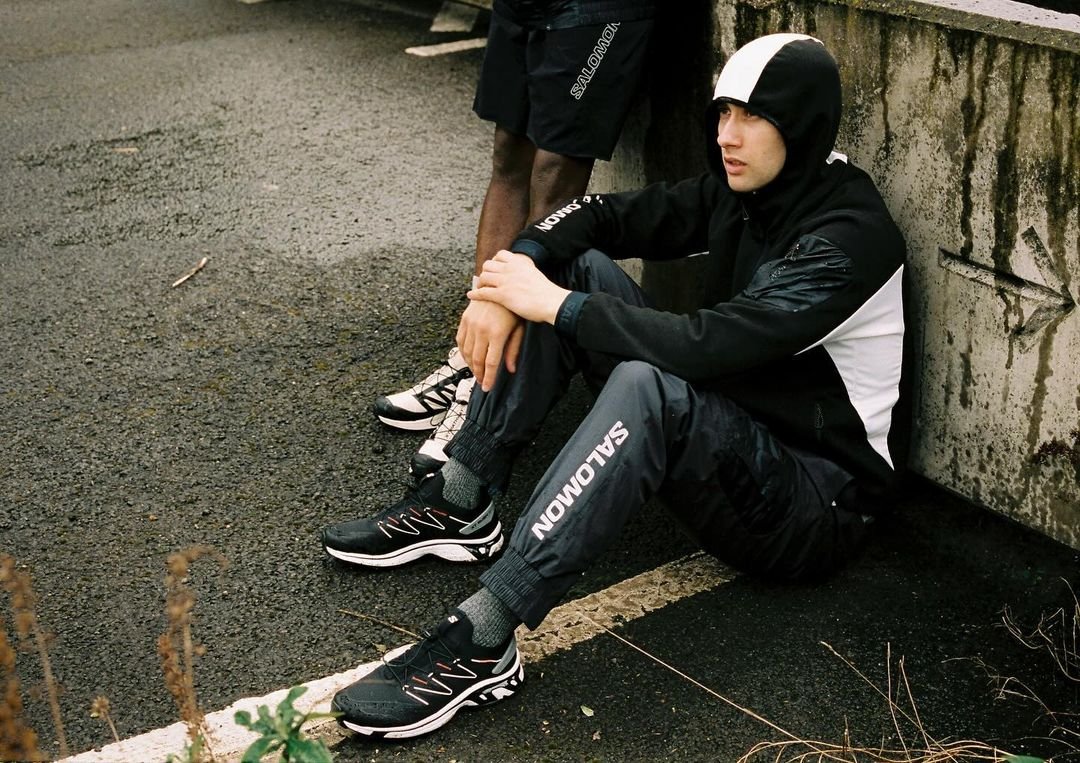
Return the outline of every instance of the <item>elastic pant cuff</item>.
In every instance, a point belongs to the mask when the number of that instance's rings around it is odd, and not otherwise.
[[[495,437],[476,422],[467,420],[461,429],[446,448],[447,454],[462,464],[475,474],[492,490],[499,492],[504,490],[512,467],[514,452],[511,448],[498,442]]]
[[[508,548],[500,558],[486,571],[480,576],[480,583],[499,599],[530,629],[537,629],[551,608],[546,601],[548,597],[544,595],[545,583],[543,576],[534,568],[513,548]]]

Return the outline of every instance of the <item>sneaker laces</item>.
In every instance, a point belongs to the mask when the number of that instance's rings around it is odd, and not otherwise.
[[[417,674],[429,676],[434,675],[436,666],[449,671],[452,663],[458,662],[458,657],[446,643],[438,632],[421,631],[422,639],[415,648],[409,650],[403,655],[385,663],[397,683],[404,686],[412,676]],[[444,658],[447,662],[439,665],[438,658]]]
[[[471,372],[467,366],[462,369],[457,369],[450,363],[450,359],[458,355],[460,351],[455,347],[451,352],[447,361],[438,367],[420,382],[410,388],[409,392],[414,395],[418,395],[424,390],[437,385],[449,378],[455,375],[463,372],[469,377],[471,377]]]
[[[405,496],[398,502],[376,513],[371,519],[375,521],[376,525],[381,528],[384,524],[397,523],[398,518],[403,518],[412,513],[416,513],[416,506],[425,506],[428,510],[445,516],[446,512],[427,505],[427,498],[421,490],[420,486],[411,481],[403,480],[397,481],[405,487]]]
[[[455,399],[448,409],[444,417],[432,435],[430,439],[442,442],[445,446],[457,433],[462,427],[466,419],[468,402],[475,382],[474,378],[470,376],[459,383],[455,395]]]

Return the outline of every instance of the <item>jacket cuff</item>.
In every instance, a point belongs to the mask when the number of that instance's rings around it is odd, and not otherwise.
[[[572,339],[576,338],[578,321],[582,307],[590,295],[583,292],[573,291],[563,301],[557,313],[554,326],[558,334],[564,337]]]
[[[549,255],[545,247],[541,244],[533,240],[522,238],[517,238],[510,247],[511,251],[524,254],[529,257],[534,261],[538,268],[550,259]]]

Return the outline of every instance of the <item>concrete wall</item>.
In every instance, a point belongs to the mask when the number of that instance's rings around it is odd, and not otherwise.
[[[820,37],[840,62],[847,110],[838,147],[875,177],[908,240],[914,299],[913,335],[919,356],[913,470],[969,498],[1080,549],[1080,311],[1075,309],[1080,273],[1080,17],[1037,10],[1005,0],[722,0],[714,4],[683,3],[660,35],[650,109],[635,113],[619,156],[597,174],[601,185],[626,188],[650,180],[679,177],[704,168],[700,115],[718,68],[734,48],[763,33],[801,31]],[[640,277],[668,289],[672,305],[690,307],[698,296],[673,285],[686,272],[648,266]]]

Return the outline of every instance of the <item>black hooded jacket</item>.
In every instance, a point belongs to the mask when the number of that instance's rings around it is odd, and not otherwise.
[[[526,228],[510,248],[531,256],[541,268],[596,247],[615,259],[670,260],[707,252],[709,306],[687,315],[631,306],[606,294],[572,294],[561,306],[555,328],[584,348],[648,362],[700,386],[722,390],[790,445],[827,457],[855,478],[861,510],[872,513],[884,506],[884,497],[906,459],[907,421],[900,405],[904,326],[902,299],[904,242],[870,177],[832,151],[842,109],[837,64],[818,40],[801,35],[769,35],[743,47],[726,64],[707,114],[711,173],[675,184],[658,183],[635,192],[580,197]],[[787,159],[778,177],[754,193],[737,193],[729,188],[716,140],[718,103],[734,102],[771,121],[784,137]]]

